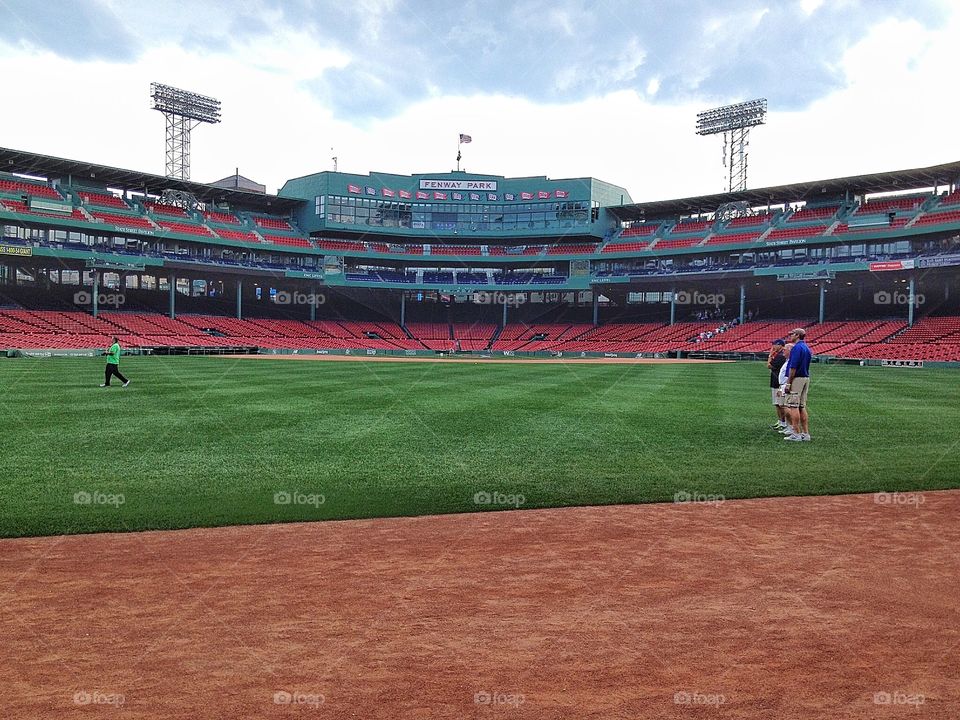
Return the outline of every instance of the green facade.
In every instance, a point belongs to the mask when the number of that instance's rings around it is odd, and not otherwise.
[[[453,172],[407,175],[373,172],[365,175],[322,172],[287,181],[278,195],[305,200],[294,217],[299,226],[308,233],[373,231],[387,233],[402,238],[435,240],[440,236],[449,242],[516,237],[558,238],[574,236],[600,238],[610,230],[612,220],[599,210],[604,206],[631,202],[629,193],[623,188],[591,178],[553,180],[543,176],[516,178],[457,171]]]

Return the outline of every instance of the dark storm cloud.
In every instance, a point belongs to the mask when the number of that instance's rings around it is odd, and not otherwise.
[[[26,42],[52,51],[61,56],[80,60],[101,59],[112,61],[125,61],[135,58],[139,48],[136,41],[116,16],[98,3],[66,0],[0,0],[0,42]]]

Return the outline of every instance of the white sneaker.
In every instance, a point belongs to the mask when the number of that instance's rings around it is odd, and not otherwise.
[[[786,435],[791,434],[795,434],[792,428],[788,425],[782,428],[777,432],[779,432]]]
[[[794,433],[790,434],[791,435],[786,435],[783,439],[787,441],[791,441],[798,442],[803,441],[802,436]]]
[[[107,385],[105,384],[100,384],[99,387],[102,388],[107,387]]]
[[[130,380],[128,380],[122,384],[122,387],[126,387],[130,384]]]
[[[800,438],[804,441],[811,441],[811,437],[809,433],[802,433]]]

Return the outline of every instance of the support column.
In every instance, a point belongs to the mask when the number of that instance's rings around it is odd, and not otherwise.
[[[824,322],[825,314],[825,282],[820,280],[819,287],[819,312],[818,317],[820,325]]]
[[[238,278],[237,282],[236,297],[236,316],[238,320],[242,319],[242,280]]]
[[[405,327],[405,291],[401,290],[400,318],[400,325]]]
[[[911,327],[914,325],[914,316],[915,294],[915,279],[912,275],[909,279],[908,309],[908,326]]]
[[[675,288],[671,290],[670,313],[670,325],[675,325],[676,307],[676,292]]]
[[[598,300],[599,292],[595,289],[592,295],[592,321],[595,328],[598,324],[598,307],[599,305]]]
[[[742,282],[740,285],[740,292],[739,315],[739,323],[742,324],[745,322],[745,286]]]
[[[503,294],[503,298],[504,302],[503,301],[502,318],[502,323],[501,327],[504,328],[506,327],[508,316],[508,304],[506,301],[506,296],[507,295]]]
[[[318,292],[316,283],[312,283],[311,296],[312,294],[310,305],[310,321],[316,321],[316,311]]]
[[[171,273],[169,277],[169,287],[168,289],[169,293],[168,304],[169,318],[174,320],[176,316],[175,307],[176,285],[177,279],[175,274]],[[157,289],[159,289],[159,276],[157,276]]]
[[[92,306],[92,314],[95,319],[98,315],[98,298],[100,290],[99,277],[99,271],[95,269],[93,272]]]

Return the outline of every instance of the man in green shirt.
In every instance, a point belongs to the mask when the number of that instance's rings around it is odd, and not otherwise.
[[[128,386],[130,381],[119,372],[120,347],[118,338],[114,336],[112,345],[107,351],[107,358],[105,370],[105,381],[99,387],[110,387],[111,376],[116,376],[122,383],[122,387]]]

